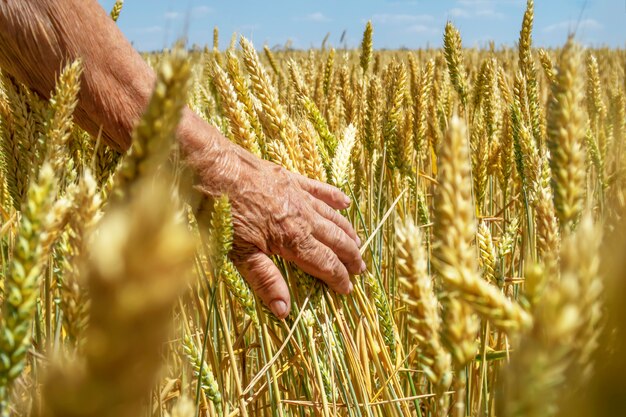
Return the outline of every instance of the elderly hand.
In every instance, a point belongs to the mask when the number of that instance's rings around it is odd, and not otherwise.
[[[256,293],[278,318],[283,318],[289,314],[290,300],[287,285],[280,272],[268,256],[278,255],[294,263],[304,271],[322,280],[338,293],[347,294],[353,289],[348,275],[362,273],[366,268],[359,251],[360,241],[350,223],[335,210],[348,208],[350,199],[337,188],[288,171],[272,163],[260,159],[226,140],[218,140],[216,136],[222,137],[215,131],[207,131],[203,121],[195,120],[188,129],[183,129],[182,144],[187,144],[187,161],[198,175],[199,187],[206,195],[216,196],[226,192],[231,202],[235,236],[230,257]],[[206,133],[213,136],[210,140],[202,139]]]

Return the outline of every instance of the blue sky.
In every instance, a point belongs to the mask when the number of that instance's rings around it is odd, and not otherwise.
[[[289,40],[296,49],[319,46],[326,33],[330,33],[329,45],[339,46],[342,33],[346,31],[345,41],[350,48],[359,44],[365,22],[371,18],[374,26],[374,48],[386,48],[440,46],[445,23],[449,18],[460,29],[465,46],[486,46],[489,40],[494,40],[497,44],[514,45],[518,37],[526,1],[519,0],[290,0],[258,1],[248,0],[212,1],[202,0],[126,0],[118,23],[121,29],[139,50],[161,49],[185,34],[191,44],[212,44],[212,28],[216,25],[220,28],[220,48],[226,48],[234,31],[253,40],[257,47],[283,45]],[[537,46],[555,46],[563,44],[569,31],[577,28],[577,40],[586,45],[626,46],[626,0],[535,0],[535,18],[534,39]],[[108,11],[116,0],[99,0],[100,4]]]

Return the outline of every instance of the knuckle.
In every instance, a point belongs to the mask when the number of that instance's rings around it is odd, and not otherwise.
[[[334,223],[342,226],[342,222],[343,218],[337,212],[330,208],[330,207],[326,206],[325,208],[325,212],[324,213],[327,218]]]
[[[336,261],[333,266],[333,277],[335,277],[339,283],[340,282],[341,282],[345,275],[345,269],[343,265],[339,262]]]
[[[336,275],[337,265],[336,261],[334,256],[323,256],[326,254],[321,255],[326,259],[321,259],[319,263],[318,262],[318,267],[324,279],[326,280],[330,279]]]
[[[324,277],[324,278],[328,279],[334,275],[334,267],[332,266],[330,261],[328,261],[320,264],[319,268]]]
[[[324,183],[325,184],[321,184],[324,186],[325,191],[334,196],[337,197],[341,194],[341,191],[336,187],[332,185]]]
[[[270,266],[266,264],[256,264],[250,268],[248,276],[250,277],[249,282],[254,291],[261,294],[268,292],[271,288],[275,286],[279,279],[276,275],[272,273]]]
[[[310,245],[309,240],[310,233],[304,228],[300,227],[291,227],[285,232],[283,246],[288,249],[292,250],[294,252],[299,254],[304,252],[309,249]]]
[[[353,262],[358,263],[360,264],[362,260],[362,257],[358,247],[354,241],[353,240],[349,240],[349,242],[351,249],[350,255]]]
[[[322,189],[321,188],[322,184],[317,181],[312,180],[308,178],[307,179],[303,181],[304,185],[308,191],[315,193],[318,192]]]
[[[324,217],[336,223],[338,215],[337,214],[332,208],[325,203],[321,202],[319,204],[320,210],[320,214]]]
[[[343,217],[338,215],[339,219],[339,221],[343,229],[350,235],[355,235],[356,233],[353,227],[349,221]]]
[[[290,212],[282,216],[276,216],[273,223],[272,240],[275,245],[279,248],[284,248],[290,250],[294,250],[306,240],[311,231],[311,227],[303,214],[304,212],[299,206],[290,207]]]
[[[246,260],[250,258],[258,249],[252,245],[245,242],[241,242],[236,239],[233,243],[232,248],[228,255],[231,260],[237,267],[245,265]]]
[[[270,168],[271,172],[272,171],[277,175],[284,176],[288,175],[288,172],[285,168],[280,165],[276,164],[272,164]]]
[[[269,292],[275,286],[277,281],[274,277],[267,275],[260,275],[262,276],[257,276],[257,278],[254,282],[250,283],[252,288],[255,293],[261,294],[265,294]]]
[[[342,276],[343,276],[343,270],[344,268],[342,263],[335,257],[328,262],[328,273],[334,283],[335,282],[340,281]]]
[[[342,229],[348,234],[350,235],[354,233],[353,228],[349,221],[347,219],[327,205],[323,203],[322,207],[323,215]]]
[[[315,249],[314,240],[310,234],[306,234],[293,241],[293,247],[291,248],[296,255],[296,256],[301,257],[305,256],[309,258],[311,257],[315,258]],[[315,259],[315,261],[320,261],[319,259]]]
[[[350,247],[349,242],[346,236],[344,231],[338,227],[334,227],[332,234],[333,247],[338,249],[338,251],[343,252],[348,252]]]
[[[334,222],[344,227],[348,224],[349,224],[347,220],[344,217],[334,210],[333,210],[329,208],[328,209],[330,213],[329,213]]]

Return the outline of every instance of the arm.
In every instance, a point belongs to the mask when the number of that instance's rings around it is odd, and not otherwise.
[[[365,267],[358,250],[359,240],[349,223],[334,210],[348,207],[349,199],[336,188],[297,175],[256,157],[225,139],[217,130],[186,109],[178,130],[179,144],[188,164],[194,171],[199,181],[198,188],[208,195],[228,194],[232,205],[235,235],[231,258],[255,291],[277,316],[284,317],[289,313],[289,292],[281,275],[268,256],[275,254],[294,262],[305,271],[323,280],[340,293],[348,293],[352,287],[348,275],[362,272]],[[148,102],[155,78],[154,74],[95,0],[0,0],[0,66],[44,97],[48,97],[54,86],[55,75],[66,61],[80,57],[85,64],[78,106],[75,117],[78,124],[94,136],[102,128],[104,140],[119,150],[126,150],[130,145],[131,131]]]
[[[154,81],[154,74],[126,40],[113,22],[95,1],[84,2],[79,0],[47,1],[34,0],[24,1],[11,0],[0,2],[0,66],[42,96],[47,98],[54,87],[55,79],[63,64],[78,57],[83,59],[85,68],[75,118],[79,125],[95,136],[102,125],[105,140],[119,151],[126,151],[130,145],[130,134],[135,122],[139,118],[149,99]]]

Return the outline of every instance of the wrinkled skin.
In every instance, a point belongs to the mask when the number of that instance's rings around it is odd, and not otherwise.
[[[232,206],[235,236],[231,258],[255,291],[279,318],[288,314],[289,303],[287,286],[280,273],[268,256],[275,254],[293,262],[306,272],[323,280],[338,293],[347,294],[353,289],[348,275],[361,273],[366,268],[358,249],[360,241],[349,222],[334,210],[349,207],[350,199],[336,188],[290,172],[272,163],[261,160],[239,147],[228,142],[215,146],[215,141],[191,139],[185,142],[188,163],[199,177],[199,189],[208,195],[228,194]],[[181,136],[198,131],[186,125],[181,130]],[[204,123],[193,116],[191,124]],[[203,151],[196,150],[193,146],[199,146]],[[208,159],[206,153],[215,155]],[[212,146],[219,149],[206,149]]]
[[[351,225],[335,211],[349,206],[350,200],[338,189],[287,171],[276,165],[259,159],[226,139],[216,130],[186,108],[178,132],[179,145],[197,180],[196,188],[209,197],[227,193],[232,206],[235,236],[231,258],[256,293],[279,318],[287,317],[290,307],[289,292],[286,283],[268,255],[278,255],[293,262],[305,271],[321,279],[337,292],[347,294],[353,289],[348,275],[362,272],[366,268],[358,249],[360,242]],[[84,70],[78,106],[75,116],[77,123],[94,136],[101,132],[104,139],[121,152],[129,148],[132,129],[148,102],[155,78],[154,74],[95,0],[0,0],[0,67],[43,96],[48,97],[54,86],[55,75],[64,63],[79,57],[83,60]]]

